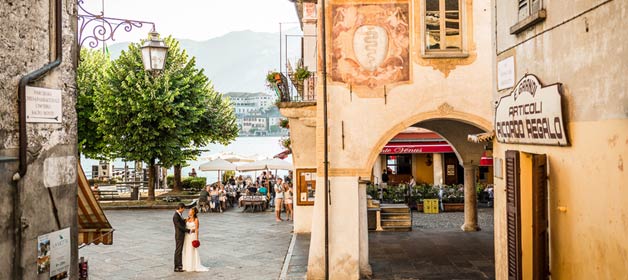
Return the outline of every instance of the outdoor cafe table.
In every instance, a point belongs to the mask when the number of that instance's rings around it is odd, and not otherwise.
[[[240,207],[244,207],[243,212],[245,212],[249,208],[252,212],[256,212],[257,210],[261,211],[265,211],[267,207],[267,201],[266,196],[260,195],[245,195],[240,197],[239,205]]]

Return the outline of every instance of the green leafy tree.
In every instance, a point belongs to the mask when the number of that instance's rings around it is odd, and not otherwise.
[[[144,71],[141,57],[140,44],[130,44],[127,50],[122,52],[119,58],[114,61],[107,71],[107,83],[103,83],[95,102],[97,110],[95,120],[98,124],[98,130],[103,136],[106,151],[118,158],[146,162],[149,167],[149,200],[154,200],[155,168],[158,163],[167,168],[199,155],[199,148],[211,142],[220,142],[227,143],[236,137],[228,133],[222,138],[217,138],[215,131],[236,131],[234,111],[223,111],[212,106],[223,104],[221,96],[214,91],[202,69],[195,68],[195,59],[182,50],[175,39],[169,37],[164,40],[169,47],[164,69],[160,73],[152,74]],[[223,113],[222,115],[212,115],[213,111]],[[224,129],[223,125],[233,125]]]
[[[92,119],[96,111],[94,104],[95,97],[98,90],[105,81],[105,77],[106,71],[110,64],[109,58],[99,51],[85,49],[81,49],[80,54],[81,59],[78,65],[76,78],[77,82],[77,102],[76,107],[77,113],[78,147],[78,151],[89,158],[98,159],[106,159],[107,157],[104,151],[103,135],[97,130],[98,124]]]

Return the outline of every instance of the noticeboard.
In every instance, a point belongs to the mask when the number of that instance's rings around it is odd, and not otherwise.
[[[316,169],[296,169],[296,187],[297,191],[296,193],[297,205],[302,206],[307,206],[314,205],[315,196],[316,188]]]

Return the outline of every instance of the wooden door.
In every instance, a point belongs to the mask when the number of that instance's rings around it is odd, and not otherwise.
[[[548,196],[547,173],[547,165],[546,156],[535,154],[532,159],[532,189],[533,225],[533,279],[548,279],[549,274],[548,221]]]
[[[508,260],[508,280],[520,280],[522,275],[521,272],[521,237],[520,204],[520,172],[519,151],[506,151],[506,158],[505,168],[506,182],[507,216],[507,238]]]

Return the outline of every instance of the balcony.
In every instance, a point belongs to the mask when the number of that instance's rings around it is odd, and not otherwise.
[[[269,86],[274,90],[277,95],[277,106],[280,108],[289,108],[311,106],[316,105],[316,73],[310,72],[309,77],[302,80],[297,79],[292,71],[289,72],[290,79],[283,73],[273,72],[275,73],[269,73]],[[272,81],[271,80],[270,76],[273,76]]]

